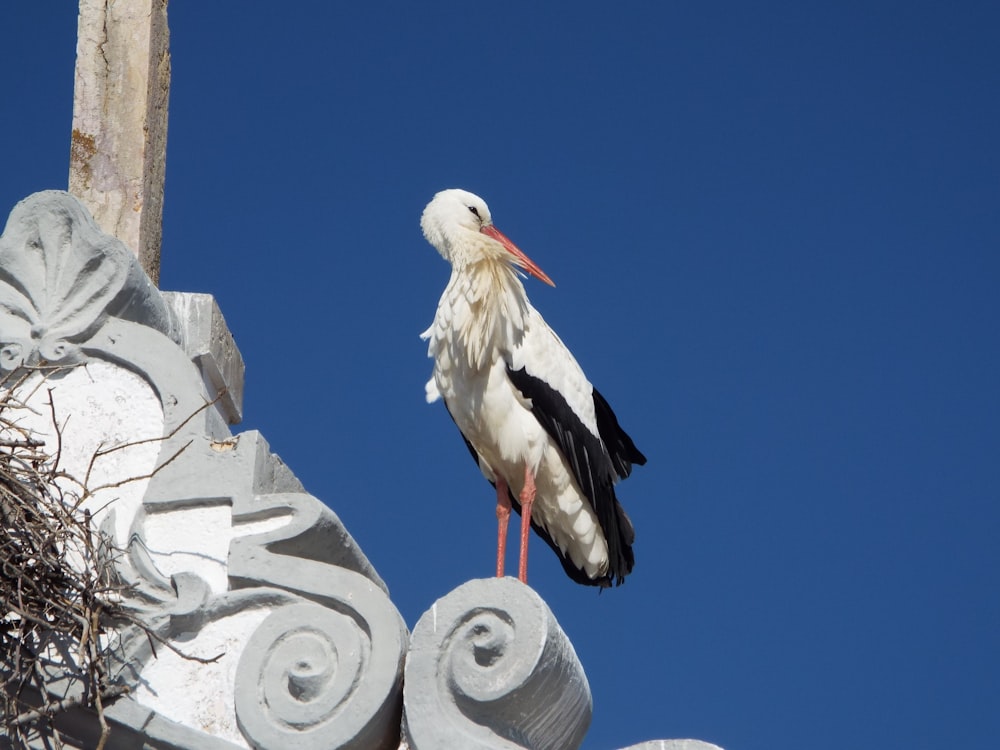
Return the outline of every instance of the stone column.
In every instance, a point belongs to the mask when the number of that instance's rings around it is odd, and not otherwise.
[[[69,184],[69,190],[85,204],[102,230],[122,241],[138,257],[144,271],[156,285],[159,278],[170,65],[166,8],[167,0],[80,0]]]

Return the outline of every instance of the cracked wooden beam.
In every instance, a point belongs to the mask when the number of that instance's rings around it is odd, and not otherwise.
[[[167,0],[80,0],[69,183],[69,191],[84,202],[101,228],[124,242],[138,257],[143,268],[155,284],[159,280],[170,67]]]

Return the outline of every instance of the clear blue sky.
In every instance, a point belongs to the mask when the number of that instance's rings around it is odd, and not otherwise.
[[[215,294],[248,364],[244,429],[259,429],[312,492],[336,510],[386,581],[408,624],[455,585],[491,573],[495,532],[493,497],[440,404],[426,406],[422,391],[431,366],[418,335],[430,323],[449,268],[419,234],[418,217],[435,190],[462,186],[487,198],[497,224],[557,282],[555,290],[531,281],[528,293],[609,400],[649,461],[619,491],[638,531],[635,572],[623,587],[600,594],[571,583],[543,543],[532,544],[531,580],[571,638],[590,679],[596,708],[586,750],[609,750],[651,738],[698,737],[732,750],[995,747],[1000,735],[1000,367],[1000,6],[993,2],[535,3],[256,3],[172,2],[172,66],[162,288]],[[30,192],[66,186],[76,25],[74,3],[18,3],[3,10],[0,216]]]

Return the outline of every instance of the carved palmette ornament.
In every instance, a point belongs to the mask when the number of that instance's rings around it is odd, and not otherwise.
[[[90,338],[109,316],[141,322],[171,336],[175,330],[168,310],[132,253],[118,239],[102,233],[84,207],[68,193],[47,190],[31,196],[17,204],[10,215],[0,242],[0,368],[7,371],[41,362],[70,364],[80,360],[80,344]]]

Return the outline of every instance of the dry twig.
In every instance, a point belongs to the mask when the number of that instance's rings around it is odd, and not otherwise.
[[[95,710],[101,733],[98,747],[104,747],[110,730],[104,714],[104,703],[128,690],[109,681],[109,658],[116,626],[126,622],[139,626],[152,641],[165,642],[126,610],[127,588],[115,573],[114,563],[122,551],[94,529],[89,511],[80,507],[84,500],[99,491],[150,478],[177,458],[187,445],[180,448],[148,474],[91,488],[87,486],[93,462],[99,457],[149,440],[97,450],[82,483],[60,469],[63,425],[58,424],[52,389],[48,390],[48,408],[56,436],[54,452],[46,453],[45,444],[17,423],[30,395],[23,394],[30,372],[11,383],[11,376],[0,380],[0,709],[0,734],[15,747],[27,746],[32,739],[44,736],[62,746],[52,718],[69,707],[82,706]],[[74,685],[69,698],[52,701],[46,688],[55,674]],[[167,440],[208,404],[198,410],[168,436],[154,440]]]

